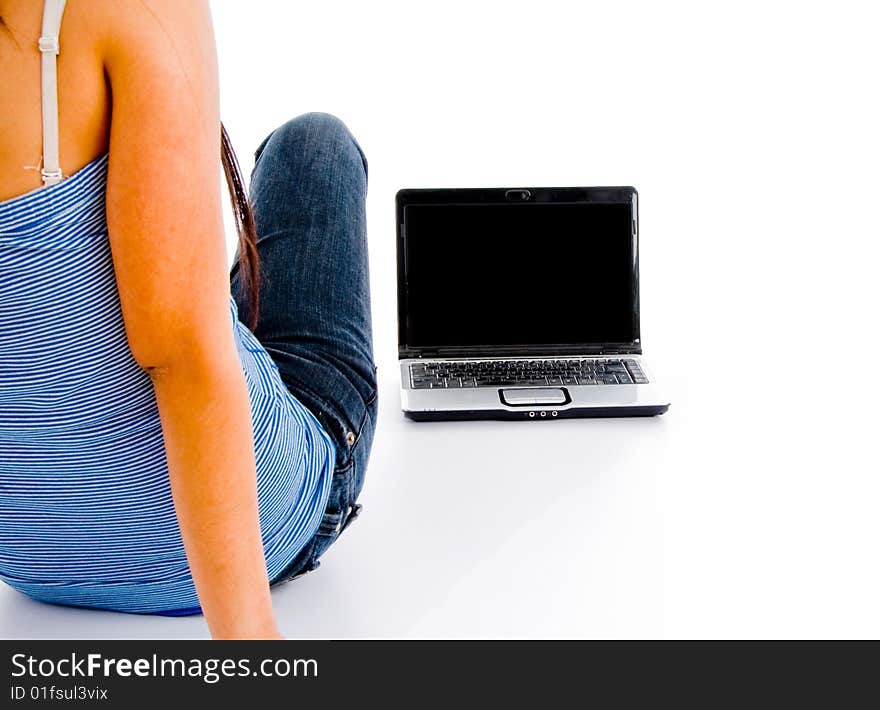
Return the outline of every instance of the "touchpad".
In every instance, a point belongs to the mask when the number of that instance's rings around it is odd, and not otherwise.
[[[567,403],[568,399],[567,393],[563,389],[555,388],[516,388],[514,389],[505,389],[499,390],[499,395],[502,403],[512,406],[533,405],[550,405]]]

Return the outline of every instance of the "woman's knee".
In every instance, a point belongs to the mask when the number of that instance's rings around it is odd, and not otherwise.
[[[329,166],[334,169],[351,170],[363,173],[363,179],[366,184],[368,169],[367,160],[361,147],[345,123],[334,115],[322,112],[309,112],[290,119],[278,128],[273,135],[274,148],[283,152],[288,160],[302,162],[307,169]]]

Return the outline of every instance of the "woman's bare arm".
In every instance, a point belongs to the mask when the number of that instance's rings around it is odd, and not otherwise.
[[[104,64],[113,96],[107,200],[107,222],[128,341],[136,361],[150,374],[158,402],[175,507],[191,572],[213,638],[277,638],[258,517],[255,460],[248,392],[234,343],[229,308],[229,285],[222,218],[219,149],[219,104],[216,50],[207,0],[129,0],[101,4],[108,15],[103,43]]]

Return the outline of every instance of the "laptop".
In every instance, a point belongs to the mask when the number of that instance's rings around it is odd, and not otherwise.
[[[405,189],[396,194],[398,289],[398,348],[403,414],[414,420],[504,419],[535,421],[574,417],[656,416],[670,407],[643,358],[639,323],[638,194],[633,187]]]

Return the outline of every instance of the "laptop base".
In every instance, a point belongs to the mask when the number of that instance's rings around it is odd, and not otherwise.
[[[627,417],[648,417],[662,415],[669,409],[669,404],[652,406],[593,407],[558,410],[532,410],[524,411],[490,410],[403,411],[404,416],[411,420],[420,422],[431,421],[494,420],[551,421],[566,418],[604,418]]]

